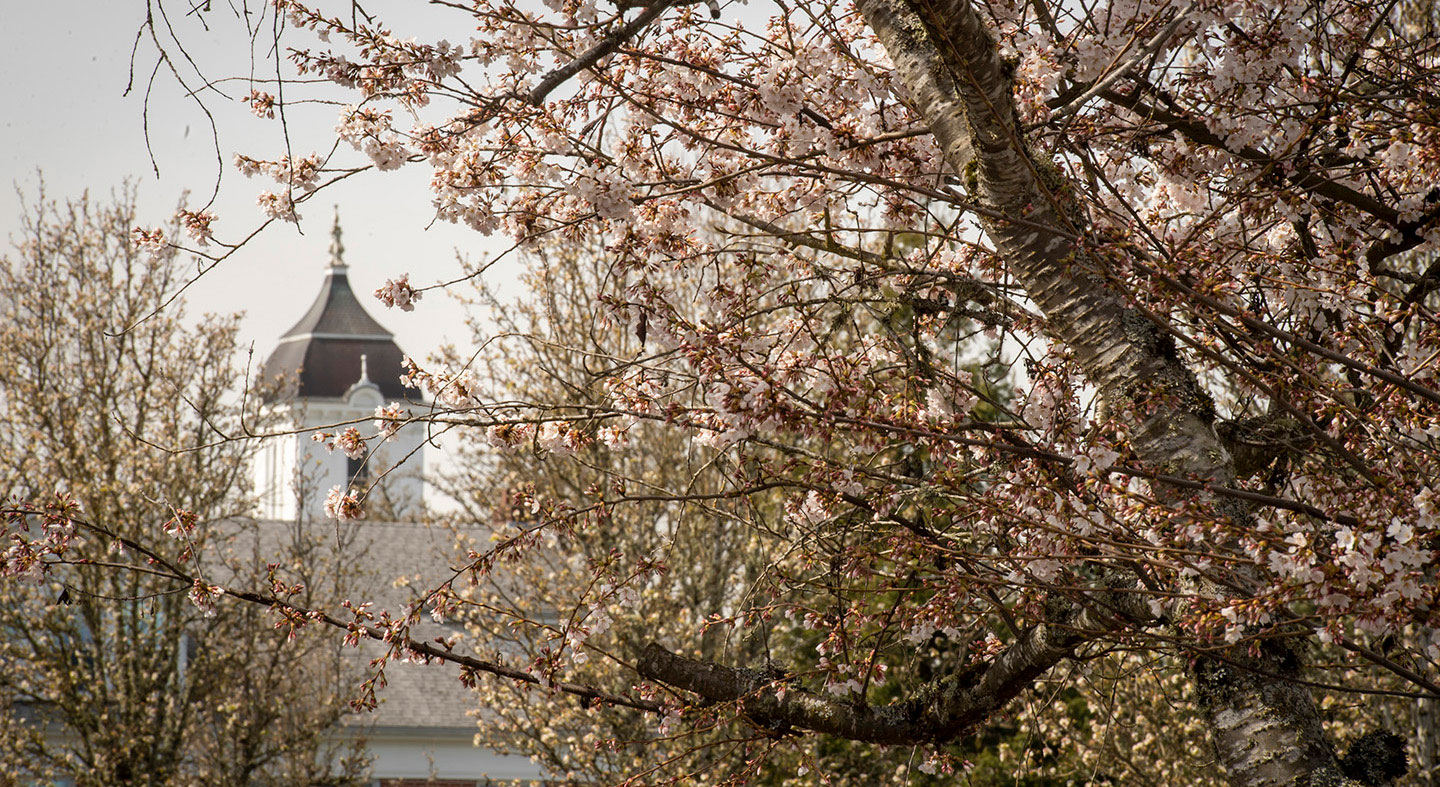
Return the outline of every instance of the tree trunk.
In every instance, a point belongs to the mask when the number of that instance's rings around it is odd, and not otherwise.
[[[1086,233],[1079,212],[1065,209],[1062,185],[1051,162],[1037,160],[1028,149],[1015,115],[1011,80],[995,43],[969,1],[860,0],[859,7],[894,63],[899,81],[938,141],[950,168],[965,177],[971,197],[1005,219],[985,218],[985,230],[1010,271],[1044,313],[1053,339],[1067,346],[1098,392],[1105,410],[1126,427],[1139,459],[1164,472],[1229,485],[1234,479],[1234,463],[1215,432],[1213,405],[1169,340],[1142,314],[1126,305],[1124,297],[1084,268],[1097,265],[1076,241]],[[1210,723],[1218,756],[1236,787],[1345,784],[1340,763],[1323,731],[1310,691],[1298,682],[1304,668],[1296,648],[1275,643],[1251,658],[1240,647],[1197,663],[1197,693]],[[1247,516],[1240,504],[1214,502],[1230,516]]]

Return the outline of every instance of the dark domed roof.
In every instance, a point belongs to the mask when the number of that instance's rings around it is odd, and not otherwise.
[[[387,399],[405,399],[407,391],[400,381],[404,356],[390,333],[364,309],[349,284],[337,218],[331,250],[331,263],[320,293],[306,314],[285,334],[266,362],[263,371],[266,380],[285,379],[288,385],[279,398],[304,397],[341,398],[362,377],[361,358],[367,356],[369,377]]]
[[[365,311],[348,283],[347,268],[332,266],[327,272],[326,280],[320,294],[305,315],[282,336],[282,340],[309,335],[342,336],[355,338],[370,337],[390,339],[393,335]]]

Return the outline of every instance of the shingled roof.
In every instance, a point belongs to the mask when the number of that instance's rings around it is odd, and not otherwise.
[[[408,390],[400,383],[404,355],[389,332],[364,309],[348,282],[348,269],[343,260],[340,225],[337,217],[333,233],[330,264],[319,294],[305,315],[285,334],[264,365],[265,379],[283,379],[288,383],[279,398],[294,396],[341,398],[361,377],[361,357],[368,359],[368,374],[386,399],[404,399]]]
[[[206,566],[210,580],[243,586],[247,580],[233,578],[234,566],[276,566],[289,579],[297,561],[308,561],[313,590],[334,593],[335,599],[322,599],[320,605],[336,613],[338,599],[373,603],[375,612],[385,611],[395,615],[456,574],[450,566],[463,563],[457,530],[424,522],[366,520],[362,523],[318,523],[269,520],[233,520],[220,526],[225,538],[217,540],[218,562]],[[378,695],[379,705],[372,711],[343,718],[343,725],[412,730],[454,730],[469,736],[478,731],[477,698],[461,686],[458,666],[443,664],[422,665],[393,660],[386,668],[386,687]],[[358,647],[339,650],[356,687],[372,673],[370,661],[389,650],[383,643],[366,639]],[[464,629],[455,622],[436,623],[425,614],[410,633],[420,641],[460,634]]]

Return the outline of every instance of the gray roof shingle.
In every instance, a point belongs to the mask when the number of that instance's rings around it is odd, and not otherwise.
[[[451,567],[458,555],[454,534],[449,529],[420,522],[384,522],[363,520],[338,526],[332,522],[304,524],[277,520],[235,523],[234,536],[229,541],[227,563],[263,566],[270,563],[281,564],[281,576],[296,573],[295,560],[306,560],[310,584],[324,596],[334,596],[324,608],[343,620],[347,614],[337,606],[343,598],[358,604],[371,601],[373,612],[388,611],[393,616],[453,575]],[[386,687],[377,691],[378,709],[347,718],[346,724],[390,728],[478,731],[475,697],[459,683],[459,668],[448,664],[425,665],[392,660],[385,669]],[[370,661],[386,652],[385,644],[367,639],[357,648],[342,648],[342,656],[359,677],[356,684],[370,675]],[[426,614],[412,630],[412,637],[426,642],[436,636],[451,636],[461,631],[457,625],[436,623]],[[226,581],[222,570],[214,570],[213,580]]]

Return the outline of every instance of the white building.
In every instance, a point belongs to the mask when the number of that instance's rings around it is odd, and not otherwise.
[[[424,429],[419,425],[406,426],[386,441],[372,440],[370,455],[355,460],[310,439],[316,430],[332,432],[353,424],[368,436],[374,433],[373,418],[378,407],[397,403],[413,414],[413,391],[401,385],[403,354],[391,334],[365,310],[350,286],[338,218],[333,231],[330,260],[319,294],[305,315],[284,335],[264,366],[264,380],[280,385],[268,398],[270,407],[281,416],[281,429],[290,432],[264,441],[254,465],[260,519],[292,520],[321,517],[325,492],[336,486],[367,489],[367,509],[389,519],[402,519],[419,512],[423,503]]]
[[[398,404],[413,414],[423,407],[417,392],[400,384],[404,356],[391,334],[366,311],[350,287],[337,217],[329,262],[319,294],[308,311],[282,338],[263,368],[266,378],[284,383],[266,402],[283,421],[282,435],[265,439],[254,464],[261,552],[280,552],[297,532],[311,527],[327,537],[344,531],[346,563],[364,567],[341,581],[339,591],[356,602],[369,601],[393,613],[452,576],[457,557],[454,533],[423,521],[424,425],[408,425],[386,441],[371,440],[370,455],[356,461],[311,439],[315,431],[333,432],[353,424],[368,438],[377,432],[372,422],[378,406]],[[477,716],[473,695],[459,684],[457,668],[393,663],[386,668],[387,687],[380,692],[376,711],[349,717],[337,734],[362,737],[373,760],[371,774],[375,787],[470,787],[500,780],[541,781],[544,774],[526,758],[497,755],[475,743],[484,736],[483,716]],[[323,499],[335,485],[366,491],[367,518],[340,526],[323,516]],[[359,674],[384,650],[378,643],[370,642],[344,652]],[[456,633],[451,627],[427,620],[416,636],[423,639]]]

